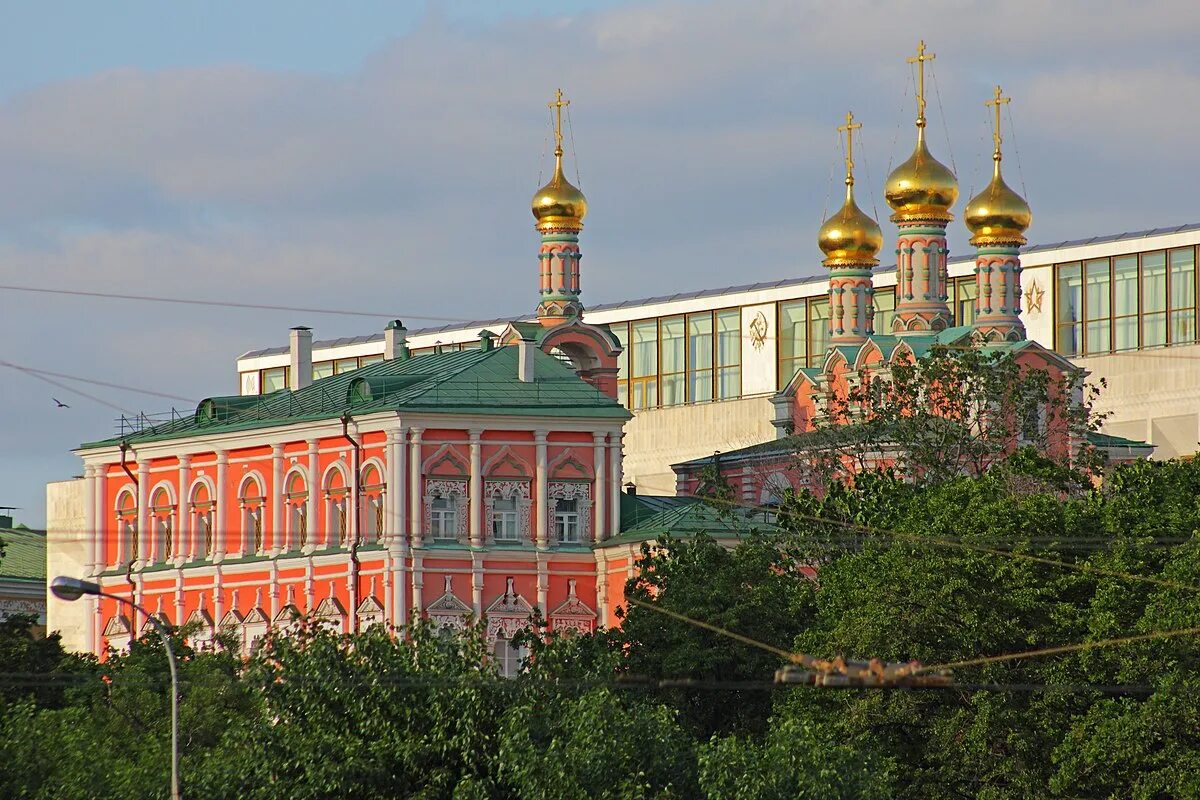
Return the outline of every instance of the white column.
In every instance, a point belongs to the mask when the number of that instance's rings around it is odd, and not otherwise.
[[[607,627],[607,616],[608,588],[607,583],[608,573],[607,556],[604,550],[596,550],[596,601],[597,625]]]
[[[405,481],[406,471],[406,461],[405,444],[406,430],[402,428],[389,432],[392,448],[389,454],[389,481],[388,491],[391,496],[391,514],[388,521],[388,526],[394,537],[406,543],[407,541],[408,519],[406,515],[408,493]]]
[[[482,538],[483,524],[482,520],[483,500],[481,449],[480,437],[483,431],[476,429],[469,430],[470,456],[469,509],[469,533],[470,545],[476,548],[482,546]]]
[[[594,541],[598,543],[605,539],[608,526],[606,515],[607,504],[606,491],[605,433],[594,433],[593,438],[593,462],[594,484],[592,488],[592,496],[595,500],[593,508],[595,517],[592,529]]]
[[[535,440],[536,463],[535,467],[536,487],[535,495],[532,502],[536,521],[536,544],[538,548],[544,549],[548,547],[548,485],[547,462],[547,431],[535,431]]]
[[[356,430],[354,435],[360,444],[359,448],[352,448],[349,453],[350,471],[348,490],[349,499],[347,504],[348,526],[348,534],[347,541],[361,544],[360,533],[360,519],[362,512],[361,496],[358,488],[361,482],[362,460],[362,443],[361,434]],[[350,595],[352,602],[355,596],[352,591]]]
[[[422,464],[422,440],[423,428],[415,427],[412,432],[409,454],[409,490],[411,520],[410,525],[412,547],[421,547],[424,525],[421,478]],[[414,566],[414,583],[417,571]],[[420,607],[414,605],[414,610]]]
[[[184,611],[183,576],[182,569],[176,569],[174,609],[173,621],[176,626],[182,626],[185,621],[183,617]]]
[[[150,517],[148,505],[149,462],[139,457],[137,475],[137,530],[139,559],[142,565],[152,562],[155,555],[150,549],[153,539],[150,535]],[[138,635],[135,630],[134,636]]]
[[[472,555],[472,602],[473,612],[477,620],[480,619],[483,613],[483,599],[484,579],[483,552],[474,552]]]
[[[176,514],[176,523],[173,527],[173,531],[176,541],[173,551],[176,562],[181,564],[194,559],[196,549],[192,534],[192,516],[189,512],[188,484],[190,473],[190,455],[180,455],[179,460],[178,483],[178,502]]]
[[[269,538],[264,541],[264,548],[270,556],[275,557],[282,551],[287,549],[287,534],[284,522],[284,449],[282,444],[274,444],[272,448],[271,513],[269,527],[264,526]]]
[[[97,468],[89,465],[84,469],[84,523],[85,551],[87,555],[86,570],[86,576],[90,577],[98,572],[100,527],[97,523],[97,500],[95,487]]]
[[[321,488],[320,483],[318,448],[318,440],[312,439],[307,441],[308,467],[308,480],[306,510],[307,547],[310,551],[314,548],[318,533],[322,524],[319,512],[319,506]]]
[[[405,480],[405,428],[388,431],[388,446],[387,461],[388,471],[386,528],[389,534],[390,583],[388,621],[399,628],[407,623],[406,609],[407,581],[406,561],[408,544],[406,534],[408,527],[405,512],[407,494]]]
[[[548,603],[548,574],[547,553],[537,553],[537,605],[543,618],[548,618],[549,612],[547,607]]]
[[[228,504],[228,451],[221,450],[216,453],[216,501],[213,525],[214,544],[213,563],[220,563],[224,558],[226,551]]]
[[[414,551],[413,556],[412,583],[413,600],[411,608],[412,618],[419,619],[421,615],[423,607],[423,601],[422,597],[423,589],[423,570],[422,557]]]
[[[612,433],[610,437],[609,448],[610,466],[609,495],[611,503],[610,514],[609,535],[614,536],[620,534],[620,507],[623,477],[622,464],[622,433]]]
[[[113,526],[115,517],[107,502],[107,475],[108,465],[100,465],[94,469],[94,493],[95,525],[93,529],[93,534],[96,538],[96,574],[101,573],[110,561],[106,558],[105,547],[106,542],[110,540],[109,533]],[[114,548],[114,556],[110,563],[116,564],[119,557]]]

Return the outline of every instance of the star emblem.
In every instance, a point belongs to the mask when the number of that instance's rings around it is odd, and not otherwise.
[[[1042,308],[1042,302],[1044,295],[1044,291],[1036,281],[1029,286],[1024,293],[1027,310],[1031,312],[1041,312]]]

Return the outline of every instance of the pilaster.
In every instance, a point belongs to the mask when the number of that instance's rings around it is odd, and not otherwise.
[[[536,513],[536,531],[535,536],[536,544],[539,549],[546,549],[548,545],[548,482],[547,459],[547,432],[543,430],[535,431],[535,445],[536,461],[535,468],[536,490],[533,502]]]

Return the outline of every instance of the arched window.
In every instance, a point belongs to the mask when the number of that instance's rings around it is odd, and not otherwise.
[[[304,475],[295,470],[285,482],[285,497],[287,521],[286,525],[287,541],[285,548],[290,550],[303,549],[308,545],[308,488]]]
[[[139,556],[137,521],[138,514],[136,497],[130,489],[124,489],[118,497],[116,505],[117,549],[117,565],[125,564],[138,560]]]
[[[360,518],[363,522],[365,528],[363,544],[379,544],[384,531],[384,503],[385,487],[380,470],[373,464],[368,464],[363,468],[360,487],[362,511]]]
[[[344,546],[348,543],[348,502],[349,492],[345,476],[339,467],[331,470],[326,475],[324,488],[325,500],[326,534],[325,547]]]
[[[265,499],[263,489],[256,476],[251,475],[244,480],[239,495],[239,501],[242,511],[242,555],[261,554],[264,548],[263,517],[263,508]]]
[[[215,544],[213,527],[214,513],[214,503],[208,485],[201,481],[194,485],[191,496],[190,511],[192,519],[191,529],[193,538],[190,551],[192,555],[198,554],[201,558],[208,560],[212,558]]]
[[[163,562],[170,560],[174,554],[174,522],[175,506],[169,493],[164,486],[155,490],[151,498],[150,507],[151,516],[150,523],[153,536],[150,557],[150,561]]]
[[[530,532],[532,467],[510,447],[504,446],[483,465],[484,479],[483,490],[486,533],[493,543],[518,543],[528,541]]]

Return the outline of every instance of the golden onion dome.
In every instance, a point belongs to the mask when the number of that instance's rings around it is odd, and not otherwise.
[[[913,154],[890,173],[885,186],[885,198],[894,211],[893,220],[899,222],[926,219],[948,221],[951,217],[949,210],[957,200],[958,186],[956,178],[952,171],[933,157],[926,146],[923,119],[918,125],[918,139]]]
[[[563,174],[561,148],[557,148],[555,152],[556,159],[554,171],[550,181],[534,194],[531,205],[539,230],[560,227],[581,229],[583,220],[587,213],[587,201],[582,191],[570,183]]]
[[[853,179],[848,176],[847,181],[846,199],[842,207],[823,223],[818,233],[818,246],[825,255],[825,264],[829,266],[850,265],[874,265],[878,263],[875,257],[882,245],[883,239],[880,227],[875,220],[858,207],[853,197]]]
[[[1009,243],[1024,244],[1026,240],[1023,234],[1032,222],[1032,212],[1027,202],[1004,182],[1000,168],[1000,155],[998,151],[993,156],[995,165],[993,177],[990,183],[968,203],[964,215],[964,223],[973,235],[971,242],[976,245]]]

